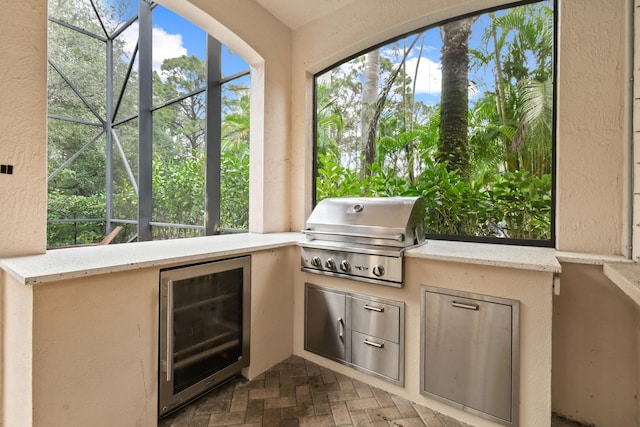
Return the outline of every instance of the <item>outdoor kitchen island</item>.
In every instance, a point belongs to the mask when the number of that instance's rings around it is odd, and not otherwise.
[[[403,288],[394,288],[332,277],[322,277],[300,271],[299,232],[225,236],[58,250],[42,255],[1,260],[5,333],[3,339],[3,365],[4,425],[78,426],[90,419],[94,425],[157,426],[158,326],[158,277],[162,268],[250,254],[252,259],[251,364],[243,373],[251,379],[293,353],[339,372],[477,426],[488,426],[496,424],[421,395],[419,389],[420,354],[420,288],[424,285],[460,290],[520,301],[520,364],[519,417],[521,426],[548,426],[551,418],[551,332],[553,276],[561,270],[553,249],[510,247],[480,244],[430,241],[421,247],[406,251],[406,282]],[[405,386],[397,386],[308,352],[304,351],[304,283],[312,283],[349,292],[402,301],[406,304],[405,329]]]

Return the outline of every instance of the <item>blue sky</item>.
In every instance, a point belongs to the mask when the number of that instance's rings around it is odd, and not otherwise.
[[[180,16],[161,6],[156,6],[153,11],[152,19],[153,23],[153,68],[158,71],[163,60],[184,55],[194,55],[205,61],[206,57],[206,32]],[[223,75],[228,76],[248,68],[247,63],[235,53],[229,51],[223,46],[222,58],[223,68]],[[132,26],[131,30],[125,32],[123,35],[132,50],[137,40],[138,23]]]
[[[406,61],[407,73],[413,80],[415,74],[416,66],[419,66],[416,82],[416,98],[428,105],[434,105],[440,102],[441,82],[442,77],[440,60],[442,43],[439,27],[435,27],[428,30],[422,35],[409,54]],[[481,42],[482,34],[489,21],[486,13],[473,25],[470,40],[470,48],[478,46]],[[474,71],[469,80],[487,83],[492,82],[493,77],[482,71]],[[388,57],[396,64],[400,62],[402,51],[394,55],[388,47],[384,47],[381,54]],[[473,98],[479,95],[478,88],[470,88],[470,97]],[[410,45],[416,36],[407,37],[406,48]]]
[[[153,24],[154,28],[161,29],[167,34],[172,35],[179,35],[182,43],[182,47],[186,49],[187,55],[194,55],[204,60],[206,59],[206,35],[205,31],[197,27],[185,19],[161,6],[157,6],[153,12]],[[224,45],[222,55],[223,71],[223,75],[227,76],[248,68],[246,62],[236,54],[229,51]]]

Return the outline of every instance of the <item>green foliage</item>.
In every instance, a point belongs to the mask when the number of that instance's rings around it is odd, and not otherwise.
[[[225,228],[248,229],[249,197],[249,154],[247,145],[235,150],[229,150],[222,153],[221,164],[221,226]]]
[[[440,56],[443,81],[446,73],[469,68],[469,74],[455,83],[456,91],[443,83],[440,101],[428,106],[418,100],[414,79],[419,75],[420,57],[412,56],[405,65],[407,71],[399,74],[389,94],[379,93],[378,100],[386,101],[377,123],[374,159],[365,161],[365,145],[360,142],[361,116],[365,103],[362,91],[364,54],[323,74],[316,79],[317,159],[316,200],[330,197],[411,195],[424,197],[427,204],[426,221],[428,234],[465,237],[495,237],[519,239],[546,240],[551,239],[553,103],[552,65],[553,49],[553,11],[547,1],[487,13],[482,19],[463,17],[461,21],[473,25],[471,32],[481,37],[452,37],[441,40],[443,46],[453,51],[470,42],[468,64],[447,62]],[[407,52],[422,38],[419,53],[435,48],[424,44],[438,36],[445,37],[443,28],[432,28],[424,34],[413,35],[382,47],[380,81],[384,81],[390,69],[405,61]],[[464,110],[443,127],[445,95],[454,92],[466,95],[469,91],[468,112]],[[469,152],[468,168],[463,162],[453,163],[447,153]],[[450,148],[437,143],[446,137],[451,141]],[[457,54],[455,59],[466,59],[466,54]],[[424,64],[434,61],[426,55]]]
[[[50,21],[49,26],[49,57],[51,61],[48,76],[49,113],[53,116],[49,122],[48,144],[49,158],[49,220],[75,219],[93,219],[75,224],[49,223],[49,247],[55,247],[100,241],[105,234],[106,203],[106,177],[111,176],[113,188],[111,201],[114,219],[136,221],[138,214],[138,198],[135,187],[138,159],[138,75],[135,67],[127,74],[133,52],[120,34],[113,41],[113,101],[115,117],[107,117],[107,84],[106,43]],[[206,104],[205,90],[207,83],[206,63],[194,55],[166,59],[161,66],[161,71],[145,77],[153,80],[153,105],[158,108],[153,111],[152,205],[153,209],[151,221],[204,227]],[[221,182],[208,182],[208,185],[221,185],[221,228],[248,229],[249,131],[249,88],[236,82],[223,84]],[[137,13],[137,0],[123,0],[89,3],[83,0],[50,0],[49,16],[103,37],[112,34]],[[203,235],[201,228],[153,227],[153,239],[163,239]],[[107,162],[105,131],[113,118],[112,163]],[[136,236],[136,225],[125,223],[125,229],[118,237],[118,241],[126,241]],[[186,94],[192,94],[178,102],[168,102]]]
[[[76,222],[51,223],[47,229],[48,248],[57,247],[68,245],[96,243],[103,239],[105,235],[105,222],[90,222],[81,220],[100,218],[105,218],[105,195],[101,194],[90,196],[81,196],[67,195],[56,192],[50,192],[48,196],[48,220],[76,220]]]
[[[551,178],[549,174],[538,178],[524,171],[499,174],[484,182],[470,182],[462,178],[457,171],[448,171],[445,164],[429,161],[424,170],[412,184],[394,174],[392,170],[385,171],[378,167],[374,167],[370,176],[359,178],[353,171],[339,165],[334,154],[328,153],[319,156],[320,162],[316,183],[318,200],[330,197],[361,197],[401,195],[406,196],[422,196],[426,201],[426,230],[428,234],[518,238],[525,239],[550,239],[551,203]]]
[[[550,238],[551,211],[551,175],[545,174],[540,177],[532,176],[528,171],[519,171],[502,175],[497,175],[491,184],[488,191],[493,206],[494,218],[499,218],[506,233],[506,237],[544,240]]]
[[[178,160],[170,159],[166,160],[156,156],[152,165],[153,211],[153,220],[160,222],[194,225],[204,225],[204,184],[205,156],[198,152],[194,152],[192,156]],[[155,239],[164,239],[202,235],[199,230],[162,227],[156,227],[153,234]]]
[[[318,200],[331,197],[339,197],[360,196],[360,182],[356,173],[345,167],[341,166],[336,155],[332,152],[318,154],[319,161],[317,178],[316,179],[316,196]]]

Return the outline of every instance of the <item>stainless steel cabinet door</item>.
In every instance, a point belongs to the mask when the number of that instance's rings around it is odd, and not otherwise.
[[[518,323],[519,303],[515,301],[445,290],[454,294],[427,291],[423,288],[423,332],[422,389],[423,393],[482,416],[512,426],[517,425],[518,350]]]
[[[305,349],[312,352],[331,358],[344,361],[346,357],[346,298],[345,294],[306,285],[305,290],[306,294],[305,303]]]

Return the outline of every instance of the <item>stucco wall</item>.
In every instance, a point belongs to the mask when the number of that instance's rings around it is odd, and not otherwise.
[[[2,419],[2,426],[13,426],[19,419],[18,425],[31,425],[32,417],[32,397],[33,385],[32,362],[33,356],[31,351],[32,347],[33,329],[32,314],[33,288],[22,285],[6,274],[3,289],[3,318],[2,322],[3,330],[3,354],[2,358],[4,365],[2,373],[2,394],[3,398]],[[11,300],[11,305],[5,302]]]
[[[0,19],[0,44],[3,48],[0,57],[0,164],[13,166],[13,175],[0,174],[0,257],[40,253],[44,252],[46,243],[46,157],[47,37],[47,2],[35,0],[20,1],[2,1]]]
[[[33,426],[78,426],[90,424],[95,426],[134,425],[151,427],[156,425],[157,409],[158,339],[158,270],[147,269],[139,271],[98,276],[32,287],[24,286],[33,290]],[[14,419],[5,426],[16,425],[18,419]]]
[[[608,279],[602,274],[602,267],[562,263],[561,295],[554,297],[553,330],[553,409],[557,413],[576,420],[600,426],[639,426],[638,399],[638,331],[640,327],[640,309]]]
[[[150,268],[30,286],[20,284],[10,278],[5,288],[5,348],[12,349],[4,355],[7,369],[3,379],[4,399],[4,426],[129,426],[157,426],[157,411],[159,268]],[[251,326],[251,365],[243,372],[248,378],[255,377],[293,353],[293,312],[287,308],[293,306],[293,270],[281,266],[292,266],[297,254],[294,247],[252,253]]]
[[[291,309],[293,305],[293,283],[294,270],[282,266],[295,266],[299,256],[297,247],[289,247],[275,251],[263,251],[252,255],[252,263],[251,360],[251,365],[245,373],[246,377],[251,379],[265,371],[292,354],[293,350],[293,313]]]
[[[625,254],[624,206],[625,172],[627,165],[625,155],[628,140],[627,129],[630,124],[625,110],[629,87],[628,59],[627,2],[618,0],[587,2],[572,0],[559,1],[558,71],[557,128],[557,249],[565,251],[617,254]]]

